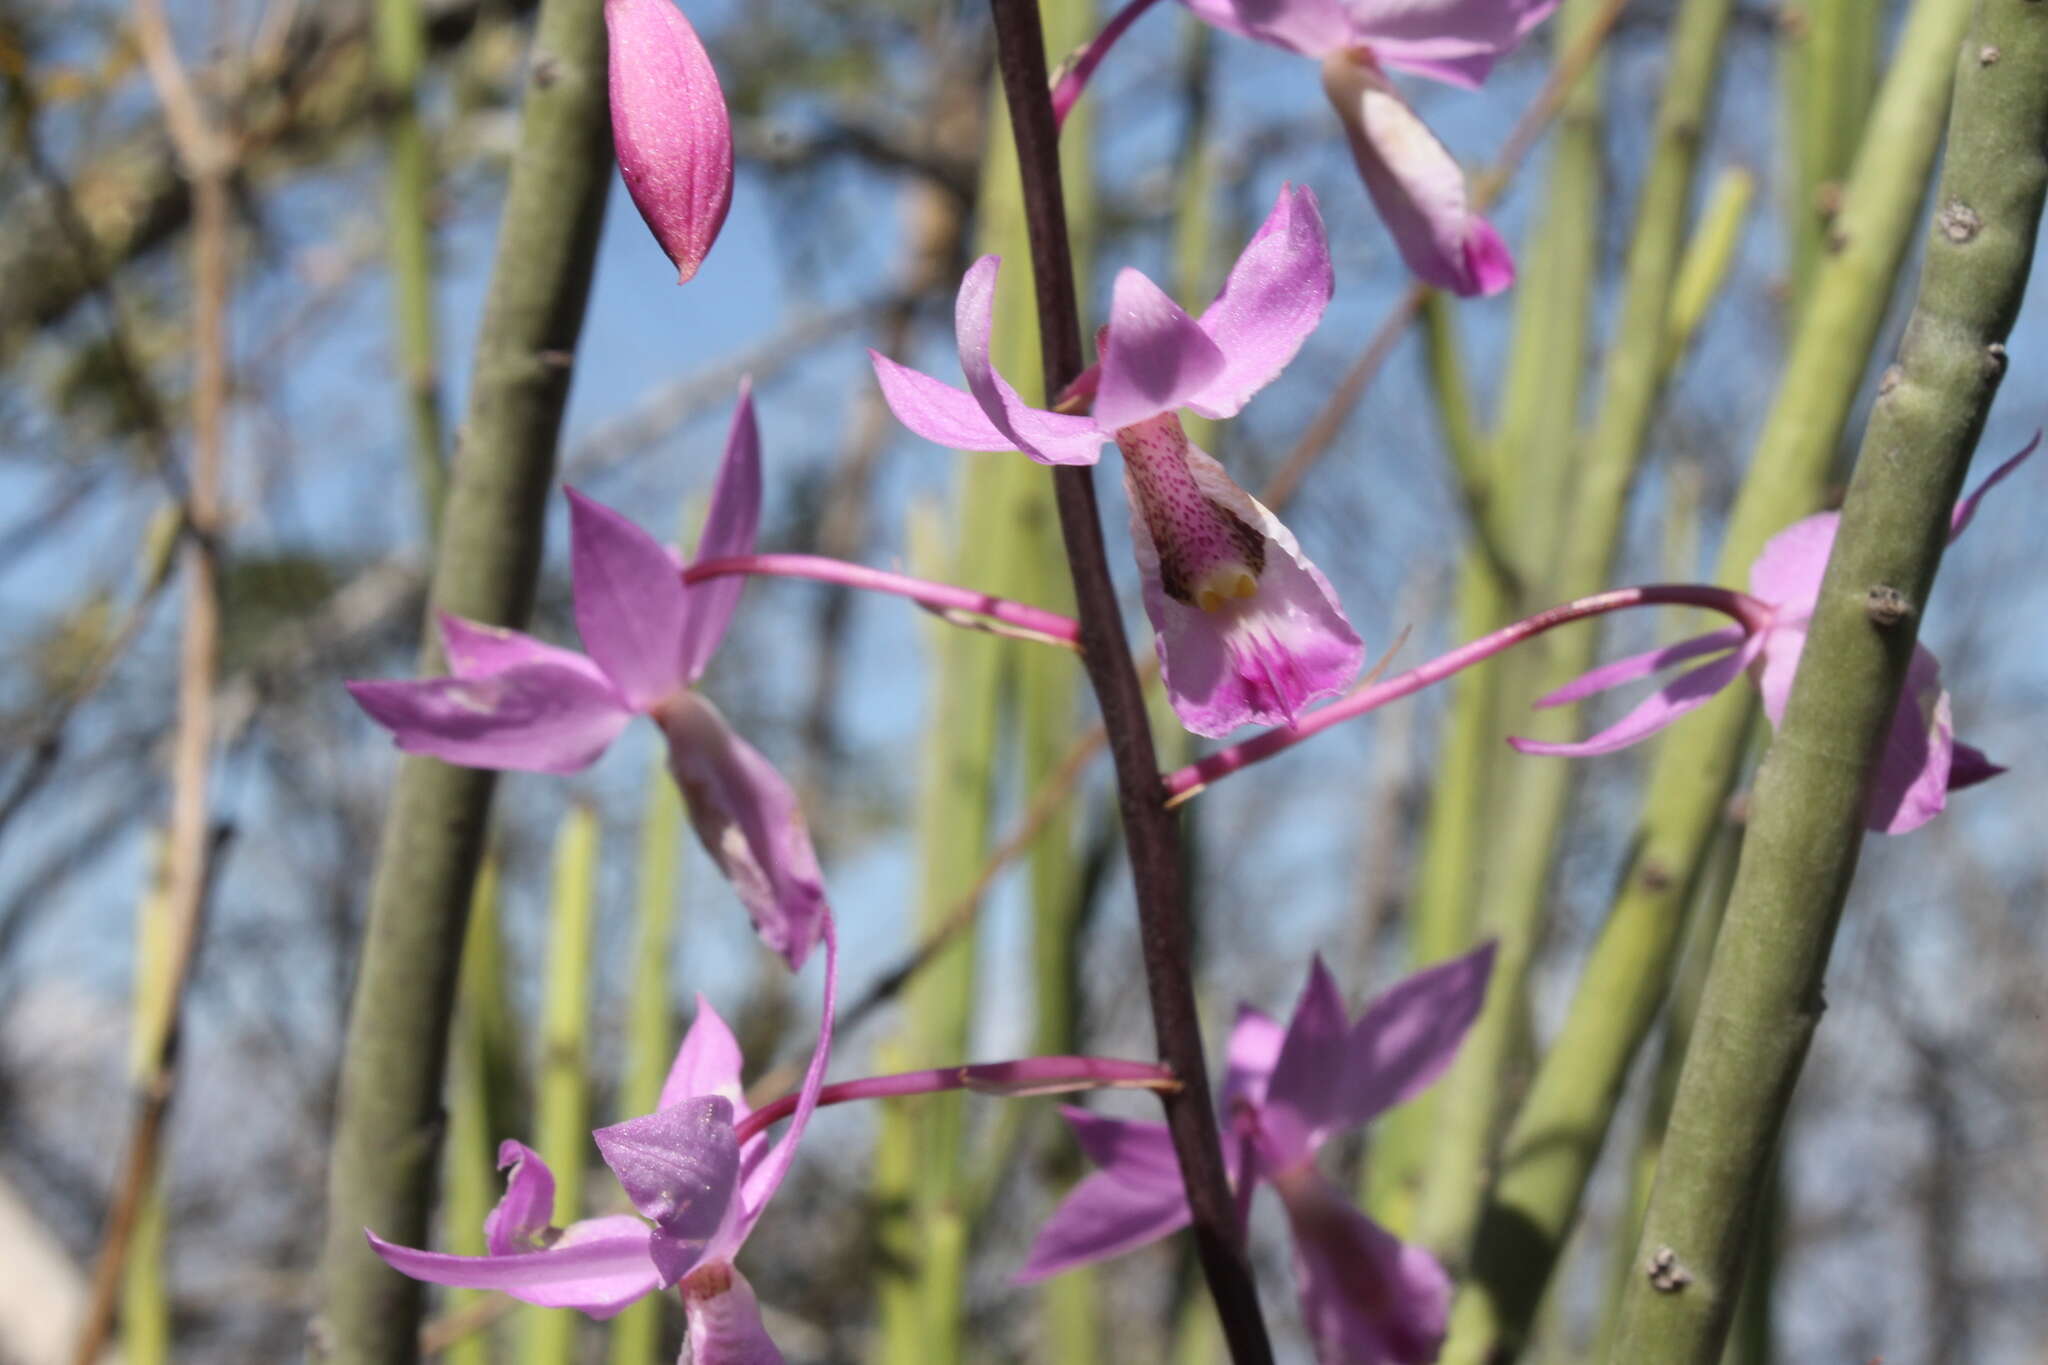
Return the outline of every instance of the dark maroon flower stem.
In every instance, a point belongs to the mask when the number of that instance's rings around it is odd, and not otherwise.
[[[1221,1149],[1194,993],[1190,928],[1176,817],[1165,807],[1142,689],[1131,659],[1108,564],[1090,468],[1069,466],[1053,470],[1056,502],[1078,606],[1083,661],[1101,709],[1114,769],[1140,924],[1140,941],[1158,1047],[1182,1088],[1161,1096],[1189,1201],[1195,1246],[1235,1365],[1271,1365],[1273,1355],[1242,1242]],[[1084,357],[1060,172],[1057,126],[1049,93],[1042,28],[1037,0],[992,0],[998,63],[1019,157],[1040,327],[1046,393],[1058,393],[1083,371]]]
[[[1154,1063],[1099,1057],[1046,1056],[1003,1062],[976,1064],[903,1072],[825,1085],[819,1090],[816,1103],[819,1108],[856,1101],[965,1090],[978,1093],[1022,1097],[1107,1088],[1132,1088],[1168,1091],[1180,1086],[1167,1067]],[[800,1096],[792,1092],[753,1111],[735,1125],[736,1139],[743,1143],[795,1111]]]
[[[1770,606],[1739,591],[1705,585],[1651,585],[1603,592],[1556,606],[1504,627],[1393,678],[1363,686],[1292,725],[1275,728],[1211,754],[1161,778],[1165,794],[1174,805],[1194,795],[1212,781],[1281,752],[1333,726],[1424,689],[1513,646],[1562,625],[1619,610],[1656,605],[1685,605],[1721,612],[1752,632],[1768,627]]]

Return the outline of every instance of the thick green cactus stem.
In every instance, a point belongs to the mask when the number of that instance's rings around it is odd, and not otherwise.
[[[463,936],[493,785],[493,775],[412,757],[404,762],[386,816],[345,1049],[329,1183],[322,1316],[312,1331],[314,1354],[354,1365],[407,1365],[416,1359],[422,1287],[378,1262],[362,1238],[365,1225],[405,1245],[423,1244],[432,1200],[449,1027]],[[540,559],[542,514],[593,266],[611,163],[601,0],[542,0],[528,88],[478,348],[463,443],[448,489],[430,597],[436,607],[490,623],[521,625],[530,613]]]
[[[1867,427],[1804,654],[1779,733],[1758,772],[1747,839],[1676,1098],[1611,1361],[1711,1365],[1720,1355],[1740,1285],[1749,1226],[1821,1007],[1822,977],[1861,845],[1865,799],[1948,536],[1950,512],[2005,367],[2004,343],[2022,300],[2048,185],[2048,5],[2039,0],[1981,0],[1959,64],[1948,146],[1917,304]],[[1910,610],[1872,615],[1868,594],[1879,587],[1902,594]]]
[[[1512,1344],[1525,1332],[1568,1232],[1615,1109],[1629,1064],[1657,1016],[1680,944],[1684,905],[1743,757],[1754,704],[1733,690],[1675,728],[1658,748],[1631,861],[1566,1016],[1510,1130],[1474,1248],[1473,1271],[1454,1308],[1446,1361],[1484,1359],[1496,1340]],[[1918,0],[1902,33],[1838,219],[1837,250],[1823,264],[1725,534],[1717,571],[1720,580],[1739,583],[1769,535],[1814,507],[1877,335],[1939,140],[1957,49],[1973,0]]]

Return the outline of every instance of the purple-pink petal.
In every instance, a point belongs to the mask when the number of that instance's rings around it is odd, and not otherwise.
[[[1340,1120],[1341,1082],[1348,1068],[1349,1026],[1342,995],[1319,954],[1312,961],[1308,980],[1291,1016],[1267,1086],[1260,1117],[1262,1159],[1269,1168],[1284,1168],[1311,1157]]]
[[[1103,343],[1097,387],[1091,415],[1098,427],[1113,430],[1174,410],[1212,383],[1226,368],[1225,356],[1207,332],[1144,274],[1127,267],[1119,272],[1114,283],[1109,321],[1102,333]]]
[[[1518,45],[1527,32],[1555,8],[1555,0],[1359,0],[1353,2],[1356,31],[1375,56],[1385,62],[1469,88],[1482,83],[1496,60]]]
[[[1752,565],[1749,578],[1751,594],[1770,604],[1809,612],[1818,599],[1822,578],[1839,523],[1839,513],[1829,512],[1801,519],[1771,538]]]
[[[1405,1244],[1356,1209],[1307,1162],[1273,1180],[1285,1204],[1293,1237],[1295,1270],[1304,1323],[1320,1365],[1422,1365],[1435,1360],[1446,1330],[1452,1285],[1448,1275],[1427,1251]]]
[[[798,970],[817,941],[827,913],[821,872],[795,795],[767,759],[737,736],[707,699],[688,691],[673,695],[652,713],[667,739],[670,770],[684,796],[692,823],[705,849],[738,893],[763,941]]]
[[[1762,632],[1748,637],[1739,649],[1678,676],[1647,697],[1614,724],[1579,742],[1553,742],[1514,737],[1509,742],[1514,749],[1528,756],[1581,757],[1615,752],[1644,740],[1705,703],[1741,675],[1764,649],[1770,632]]]
[[[1351,15],[1343,0],[1182,0],[1188,9],[1204,22],[1223,30],[1315,58],[1350,45],[1356,41]]]
[[[582,674],[600,686],[610,687],[601,670],[585,655],[547,644],[523,633],[506,628],[475,622],[444,611],[436,614],[450,675],[460,679],[486,678],[528,664],[548,664]]]
[[[958,354],[968,389],[992,426],[1006,437],[1009,446],[1044,464],[1093,464],[1099,459],[1101,446],[1111,438],[1094,418],[1049,412],[1028,406],[994,368],[990,354],[995,290],[1001,258],[990,254],[977,260],[964,275],[956,299],[955,319]]]
[[[524,1302],[542,1306],[575,1308],[594,1318],[608,1318],[659,1287],[659,1278],[648,1251],[649,1233],[645,1223],[625,1214],[573,1223],[551,1249],[510,1255],[474,1257],[424,1251],[389,1243],[366,1231],[370,1246],[389,1266],[415,1279],[455,1287],[497,1290]]]
[[[1594,695],[1652,675],[1680,662],[1740,646],[1746,633],[1741,626],[1732,626],[1654,650],[1625,657],[1595,668],[1571,682],[1537,699],[1533,704],[1536,708],[1551,708],[1572,704]]]
[[[623,515],[570,489],[571,519],[571,563],[575,618],[586,650],[632,708],[643,712],[684,685],[681,644],[690,603],[674,556],[654,538]]]
[[[559,773],[576,772],[592,763],[621,731],[633,715],[607,683],[578,668],[549,662],[514,667],[492,676],[473,679],[445,678],[409,681],[353,681],[347,684],[350,694],[373,720],[391,731],[399,748],[468,767]]]
[[[1186,399],[1185,406],[1216,420],[1234,416],[1257,390],[1269,383],[1292,359],[1319,322],[1334,291],[1334,275],[1317,201],[1311,189],[1284,184],[1269,215],[1236,261],[1221,291],[1199,321],[1225,359],[1224,368],[1210,382]]]
[[[1041,1228],[1015,1280],[1027,1284],[1071,1268],[1121,1254],[1176,1232],[1191,1218],[1176,1160],[1165,1125],[1107,1119],[1070,1106],[1061,1109],[1088,1156],[1102,1168],[1079,1183]]]
[[[748,555],[754,552],[762,502],[762,479],[759,436],[751,394],[751,380],[743,380],[695,557],[697,561]],[[686,590],[687,608],[682,629],[680,665],[683,681],[693,683],[700,678],[723,638],[746,583],[745,575],[731,575],[705,580]]]
[[[605,0],[604,15],[609,37],[608,77],[613,140],[620,171],[633,201],[685,283],[693,276],[716,238],[729,210],[733,180],[733,151],[728,111],[712,63],[696,33],[671,0]]]
[[[740,1178],[740,1159],[729,1101],[717,1096],[700,1096],[647,1115],[598,1129],[593,1135],[602,1156],[637,1210],[655,1223],[647,1248],[664,1285],[674,1284],[707,1256],[726,1251],[721,1233],[732,1225]]]
[[[741,1083],[743,1056],[735,1035],[701,992],[696,997],[694,1018],[680,1045],[660,1093],[657,1108],[666,1109],[687,1099],[711,1096],[723,1097],[732,1107],[732,1122],[737,1123],[751,1111],[744,1100]]]
[[[1335,1093],[1334,1107],[1339,1127],[1358,1127],[1420,1093],[1448,1068],[1484,1001],[1495,959],[1495,944],[1489,941],[1471,952],[1414,973],[1372,1000],[1352,1027],[1342,1062],[1326,1085]]]
[[[2042,441],[2042,433],[2038,430],[2024,447],[1997,467],[1974,491],[1959,501],[1953,510],[1949,538],[1951,543],[1968,528],[1984,496],[2013,472],[2036,451]]]
[[[2007,767],[1992,760],[1981,749],[1959,741],[1953,744],[1948,781],[1948,790],[1952,792],[1987,781],[2008,771]]]
[[[1940,686],[1938,660],[1923,647],[1917,646],[1882,749],[1865,810],[1865,825],[1878,833],[1901,834],[1918,828],[1944,810],[1950,780],[1953,746],[1953,730],[1949,696]]]
[[[1271,1016],[1249,1005],[1241,1004],[1226,1044],[1225,1075],[1219,1099],[1226,1112],[1239,1103],[1254,1105],[1263,1104],[1270,1079],[1286,1037],[1286,1028]]]
[[[550,1226],[555,1195],[555,1182],[550,1169],[538,1153],[510,1138],[501,1143],[497,1160],[498,1169],[511,1168],[504,1195],[485,1219],[484,1230],[487,1252],[495,1257],[539,1249]]]
[[[1364,645],[1346,618],[1329,583],[1300,550],[1295,538],[1273,514],[1238,487],[1212,458],[1190,444],[1185,451],[1186,465],[1201,495],[1262,537],[1263,565],[1254,595],[1207,610],[1169,595],[1161,575],[1161,556],[1126,469],[1134,553],[1139,565],[1144,606],[1155,630],[1163,680],[1181,723],[1198,736],[1221,737],[1246,724],[1291,724],[1315,701],[1342,693],[1356,676],[1364,658]]]
[[[682,1296],[686,1310],[689,1365],[784,1365],[785,1358],[766,1333],[755,1294],[745,1277],[727,1263],[703,1266],[682,1284]]]
[[[1324,59],[1323,87],[1343,123],[1353,156],[1369,194],[1409,269],[1425,282],[1464,296],[1491,295],[1508,287],[1514,279],[1513,259],[1496,231],[1471,206],[1464,172],[1450,153],[1401,98],[1377,67],[1344,51]]]

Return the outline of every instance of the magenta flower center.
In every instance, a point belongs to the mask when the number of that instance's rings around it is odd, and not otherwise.
[[[1265,536],[1205,494],[1197,483],[1187,461],[1188,442],[1177,414],[1169,412],[1117,430],[1115,439],[1124,456],[1131,489],[1158,553],[1162,587],[1169,597],[1207,612],[1217,612],[1233,601],[1255,596],[1265,564]]]

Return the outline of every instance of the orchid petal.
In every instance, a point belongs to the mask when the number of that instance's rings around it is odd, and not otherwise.
[[[685,1100],[715,1095],[726,1100],[732,1106],[732,1121],[736,1124],[752,1112],[743,1097],[741,1082],[743,1055],[734,1033],[701,992],[695,997],[695,1015],[674,1059],[659,1096],[658,1109],[666,1109]]]
[[[1471,952],[1414,973],[1375,998],[1352,1027],[1341,1066],[1324,1082],[1335,1094],[1335,1107],[1343,1127],[1357,1127],[1411,1098],[1434,1082],[1449,1066],[1484,1001],[1495,959],[1496,946],[1491,940]]]
[[[650,535],[620,513],[568,489],[571,511],[571,562],[575,615],[585,648],[631,707],[643,712],[684,685],[681,647],[690,604],[674,556]]]
[[[795,795],[767,759],[737,736],[712,704],[692,691],[671,696],[653,715],[667,739],[670,771],[682,792],[700,842],[739,895],[763,941],[797,971],[815,943],[827,910],[820,869]]]
[[[1342,0],[1182,0],[1186,7],[1204,22],[1223,30],[1314,58],[1351,45],[1355,40],[1350,12]]]
[[[1156,632],[1163,679],[1180,722],[1198,736],[1220,737],[1246,724],[1288,725],[1312,702],[1341,693],[1355,677],[1364,660],[1364,645],[1346,618],[1328,581],[1302,553],[1292,533],[1268,510],[1238,487],[1212,458],[1190,444],[1185,451],[1187,467],[1202,495],[1263,537],[1264,563],[1254,595],[1210,611],[1168,596],[1161,575],[1161,557],[1134,491],[1130,491],[1133,548],[1140,570],[1144,606]]]
[[[515,667],[495,675],[476,679],[446,678],[411,681],[351,681],[347,690],[370,717],[391,732],[399,749],[470,767],[558,773],[576,772],[592,763],[617,736],[632,716],[608,683],[581,670],[550,662]]]
[[[1199,321],[1225,359],[1225,367],[1213,380],[1185,400],[1185,406],[1216,420],[1236,415],[1254,393],[1272,380],[1293,358],[1319,322],[1334,291],[1334,274],[1316,196],[1308,187],[1283,186],[1270,213],[1236,261],[1222,289]]]
[[[1268,1167],[1283,1168],[1309,1158],[1331,1132],[1340,1114],[1341,1089],[1336,1080],[1346,1074],[1349,1028],[1342,995],[1319,954],[1313,959],[1308,980],[1291,1017],[1266,1090],[1260,1124],[1263,1137],[1260,1154]]]
[[[1178,408],[1217,379],[1227,368],[1225,355],[1202,327],[1139,270],[1125,268],[1116,275],[1092,415],[1097,427],[1114,430]]]
[[[1957,503],[1953,510],[1949,538],[1951,543],[1968,528],[1984,495],[2013,472],[2036,451],[2042,440],[2042,433],[2038,430],[2032,438],[2021,450],[1998,466],[1974,491]]]
[[[1621,720],[1586,739],[1573,742],[1553,742],[1514,737],[1508,741],[1516,751],[1530,756],[1581,757],[1610,753],[1642,741],[1713,698],[1745,670],[1764,649],[1768,631],[1748,637],[1741,649],[1678,676],[1635,706]]]
[[[694,30],[671,0],[605,0],[603,11],[609,38],[608,77],[613,142],[622,177],[637,208],[685,283],[693,276],[719,233],[729,210],[733,181],[733,151],[729,116],[714,67]]]
[[[1320,1365],[1362,1365],[1367,1362],[1422,1365],[1435,1360],[1446,1331],[1452,1286],[1449,1276],[1427,1251],[1405,1244],[1356,1209],[1307,1162],[1274,1181],[1286,1207],[1293,1236],[1295,1270],[1304,1323]]]
[[[1248,1005],[1240,1005],[1226,1048],[1225,1075],[1220,1094],[1220,1102],[1226,1111],[1241,1103],[1255,1106],[1264,1103],[1270,1079],[1285,1041],[1286,1028],[1271,1016]]]
[[[581,674],[609,691],[609,682],[594,662],[580,653],[547,644],[531,636],[510,629],[471,621],[445,611],[436,614],[450,675],[462,679],[488,678],[527,664],[546,664]]]
[[[740,1206],[733,1250],[747,1237],[791,1168],[800,1140],[815,1109],[830,1055],[837,1000],[838,970],[838,945],[835,927],[828,911],[822,918],[820,928],[825,951],[823,988],[818,1036],[798,1092],[797,1103],[783,1136],[760,1164],[749,1169],[742,1179]]]
[[[649,1254],[649,1229],[632,1216],[618,1215],[573,1223],[549,1250],[499,1256],[465,1256],[424,1251],[389,1243],[366,1231],[372,1250],[395,1269],[417,1280],[455,1287],[497,1290],[521,1301],[542,1306],[575,1308],[594,1318],[607,1319],[659,1287],[659,1278]]]
[[[1969,744],[1958,741],[1953,744],[1948,783],[1948,790],[1952,792],[1982,783],[2010,770],[1992,760],[1984,752]]]
[[[1016,449],[1016,441],[991,422],[978,401],[970,394],[884,356],[870,348],[869,356],[886,404],[905,427],[928,440],[951,449],[967,451],[1004,451]],[[1086,419],[1077,419],[1085,426],[1093,427]]]
[[[762,498],[760,445],[749,380],[743,380],[695,557],[697,561],[753,554],[758,532]],[[683,681],[693,684],[702,674],[722,640],[747,582],[744,575],[730,575],[701,581],[687,590],[687,609],[681,632],[680,665]]]
[[[598,1129],[593,1135],[601,1154],[636,1209],[655,1223],[647,1249],[665,1287],[676,1282],[703,1260],[729,1222],[739,1184],[740,1162],[730,1102],[718,1096],[700,1096],[650,1114]]]
[[[1773,605],[1809,610],[1817,601],[1826,564],[1839,524],[1839,513],[1829,512],[1802,519],[1773,536],[1750,568],[1750,594]]]
[[[1552,708],[1575,703],[1591,696],[1660,672],[1676,663],[1739,646],[1748,634],[1741,626],[1732,626],[1654,650],[1622,658],[1596,668],[1560,688],[1535,700],[1533,707]]]
[[[1515,278],[1512,257],[1492,225],[1471,208],[1465,176],[1459,164],[1376,68],[1341,52],[1324,59],[1323,85],[1345,128],[1353,156],[1368,191],[1409,269],[1425,282],[1464,296],[1491,295],[1507,288]]]
[[[1356,27],[1362,43],[1384,62],[1468,88],[1475,88],[1490,74],[1492,64],[1519,44],[1524,35],[1554,9],[1556,0],[1396,0],[1363,0],[1354,7]]]
[[[1088,1156],[1103,1168],[1078,1184],[1039,1231],[1015,1282],[1030,1283],[1078,1266],[1118,1255],[1169,1235],[1187,1225],[1191,1218],[1171,1140],[1164,1125],[1106,1119],[1070,1106],[1061,1109]]]
[[[993,427],[1005,435],[1011,447],[1044,464],[1091,464],[1099,460],[1101,447],[1109,438],[1094,418],[1045,411],[1027,405],[995,369],[990,355],[995,290],[1001,258],[990,254],[977,260],[963,276],[955,308],[956,339],[961,366],[970,392]]]
[[[755,1294],[745,1277],[729,1264],[719,1263],[702,1267],[684,1282],[682,1295],[686,1311],[689,1365],[784,1365],[785,1358],[766,1333]]]
[[[1923,647],[1917,645],[1880,754],[1865,812],[1865,826],[1880,833],[1901,834],[1918,828],[1944,810],[1950,785],[1953,748],[1953,730],[1949,695],[1940,686],[1938,660]]]
[[[487,1251],[495,1257],[538,1249],[551,1224],[556,1182],[543,1157],[517,1141],[507,1139],[499,1148],[497,1167],[501,1170],[511,1167],[504,1195],[485,1219],[484,1230]]]

